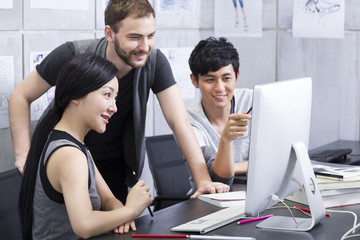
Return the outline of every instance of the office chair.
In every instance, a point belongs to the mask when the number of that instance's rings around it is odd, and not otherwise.
[[[150,170],[153,178],[157,196],[155,198],[153,202],[154,207],[154,211],[156,211],[188,199],[194,191],[191,186],[189,179],[191,175],[187,165],[186,164],[185,159],[173,135],[165,135],[146,137],[146,147]]]
[[[0,173],[0,231],[1,239],[13,240],[17,240],[22,239],[19,214],[18,211],[18,201],[20,188],[22,179],[20,174],[17,169],[13,169]]]

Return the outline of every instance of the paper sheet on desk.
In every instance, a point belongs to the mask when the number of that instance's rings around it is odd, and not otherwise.
[[[234,191],[232,192],[221,193],[209,194],[204,194],[199,196],[200,201],[201,200],[220,207],[228,207],[238,205],[245,205],[246,193],[245,191]]]

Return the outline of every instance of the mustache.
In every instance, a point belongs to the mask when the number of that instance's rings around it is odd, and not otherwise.
[[[150,50],[146,52],[147,51],[132,51],[132,54],[138,55],[142,55],[145,54],[149,56],[152,50],[151,48]]]

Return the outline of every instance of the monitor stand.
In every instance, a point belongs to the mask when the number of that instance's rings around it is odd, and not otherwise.
[[[256,227],[267,229],[287,230],[302,231],[308,231],[312,229],[318,222],[324,218],[326,214],[323,202],[316,180],[310,160],[308,154],[307,148],[303,142],[297,142],[292,144],[292,150],[296,154],[291,154],[290,158],[297,158],[290,160],[297,161],[297,165],[301,173],[300,178],[302,174],[303,179],[297,179],[303,184],[302,189],[305,192],[307,200],[312,217],[310,218],[296,218],[296,223],[292,217],[282,216],[274,216],[263,221]]]

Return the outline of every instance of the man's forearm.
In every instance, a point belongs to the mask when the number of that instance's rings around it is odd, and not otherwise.
[[[201,150],[198,142],[196,138],[193,130],[190,124],[188,124],[189,128],[186,127],[178,129],[179,128],[172,128],[176,136],[181,150],[187,161],[194,179],[197,187],[197,191],[190,198],[195,198],[202,194],[208,193],[225,192],[229,191],[229,186],[218,182],[212,182]]]
[[[30,146],[30,106],[28,102],[24,99],[17,97],[12,94],[9,100],[9,119],[10,127],[12,138],[12,142],[16,159],[21,158],[26,158],[27,153]]]
[[[10,128],[12,137],[12,141],[16,159],[15,165],[21,173],[22,173],[25,162],[30,145],[30,104],[35,100],[45,93],[49,88],[50,90],[51,85],[41,78],[41,77],[35,69],[21,82],[17,85],[13,91],[10,96],[9,103],[9,112]]]
[[[196,137],[193,129],[189,122],[186,110],[184,105],[182,99],[180,92],[178,89],[177,85],[175,85],[157,94],[158,99],[166,120],[169,126],[172,130],[175,135],[181,150],[184,156],[187,161],[196,184],[198,188],[204,184],[211,182],[211,179],[209,175],[203,155]]]
[[[192,128],[190,124],[185,124],[187,125],[180,129],[174,129],[175,134],[181,150],[188,164],[197,187],[201,186],[203,182],[207,182],[211,181],[202,152],[199,145]]]
[[[221,137],[217,154],[212,166],[213,171],[219,176],[223,178],[230,178],[234,176],[235,170],[233,156],[232,146],[233,142],[227,140],[222,137]]]
[[[248,171],[248,161],[243,161],[245,162],[241,162],[235,163],[235,174],[246,174]]]

